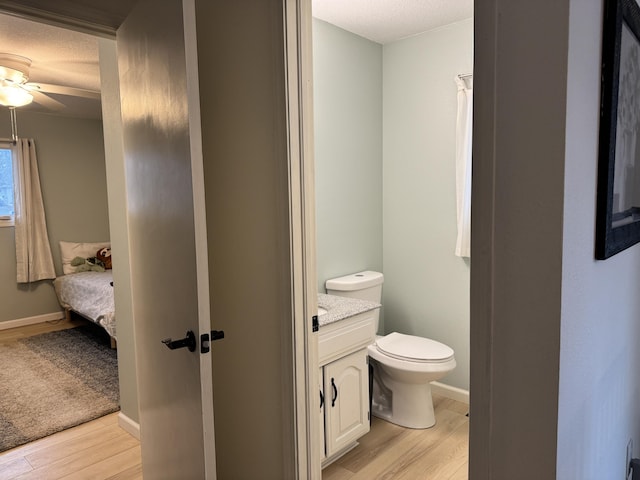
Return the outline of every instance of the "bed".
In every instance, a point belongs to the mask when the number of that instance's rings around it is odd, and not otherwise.
[[[60,248],[64,275],[57,277],[53,283],[60,305],[65,309],[67,319],[72,311],[101,326],[111,337],[112,344],[115,348],[116,329],[112,269],[101,271],[77,271],[87,267],[83,265],[74,265],[78,258],[88,259],[94,257],[98,251],[104,248],[110,248],[110,242],[88,243],[60,242]]]
[[[108,270],[103,272],[83,272],[64,275],[54,280],[54,287],[61,306],[67,311],[73,311],[100,325],[115,339],[116,336],[114,298],[112,285],[113,280],[112,271]]]

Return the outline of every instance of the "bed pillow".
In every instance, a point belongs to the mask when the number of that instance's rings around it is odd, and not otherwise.
[[[76,269],[75,267],[71,265],[71,261],[76,257],[88,258],[96,256],[96,251],[105,247],[110,247],[110,242],[77,243],[73,242],[59,241],[63,271],[64,274],[75,273]]]

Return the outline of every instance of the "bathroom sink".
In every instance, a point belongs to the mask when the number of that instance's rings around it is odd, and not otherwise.
[[[318,307],[318,316],[320,316],[328,313],[327,310],[321,307]]]

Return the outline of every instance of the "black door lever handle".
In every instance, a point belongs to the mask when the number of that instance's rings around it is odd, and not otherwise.
[[[196,350],[196,337],[193,331],[189,330],[186,334],[185,338],[178,340],[172,340],[170,337],[161,341],[170,349],[173,350],[183,348],[187,348],[192,352]]]
[[[224,331],[213,330],[210,335],[207,333],[201,335],[201,353],[205,354],[210,351],[210,345],[211,341],[219,340],[224,338]]]
[[[211,339],[212,341],[219,340],[224,338],[224,331],[213,330],[212,332],[211,330]]]

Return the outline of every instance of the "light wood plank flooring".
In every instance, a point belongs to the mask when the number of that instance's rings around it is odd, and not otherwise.
[[[0,454],[0,480],[54,480],[58,479],[97,480],[142,480],[140,448],[139,442],[117,425],[117,412],[101,418],[50,436]]]
[[[360,445],[323,471],[322,480],[467,480],[468,448],[468,405],[434,395],[434,404],[437,422],[433,428],[422,430],[405,429],[374,417],[371,431],[360,440]],[[56,479],[129,480],[142,479],[140,443],[117,425],[117,413],[115,413],[0,454],[0,480],[52,480]],[[84,320],[74,319],[0,331],[0,344],[14,341],[28,336],[80,325]]]
[[[70,321],[64,319],[48,322],[39,323],[22,327],[0,330],[0,344],[6,344],[17,341],[21,339],[40,334],[50,332],[72,328],[88,323],[86,320],[73,317]]]
[[[0,480],[52,480],[56,479],[77,480],[137,480],[142,479],[140,442],[117,425],[118,412],[109,415],[2,453],[0,453]],[[4,330],[0,330],[0,345],[33,335],[79,326],[86,322],[81,319],[72,319],[71,321],[63,320]]]
[[[359,440],[360,445],[344,456],[323,470],[322,480],[468,480],[468,407],[463,403],[434,395],[434,405],[437,423],[433,428],[421,430],[406,429],[373,417],[371,431]]]

